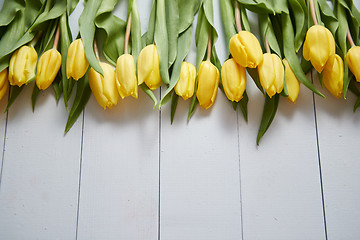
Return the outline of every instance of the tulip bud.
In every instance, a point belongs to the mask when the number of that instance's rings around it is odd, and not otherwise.
[[[175,91],[177,95],[182,97],[185,100],[193,96],[195,85],[196,74],[196,70],[195,66],[190,63],[186,62],[182,62],[181,70],[179,78],[177,83],[175,86]]]
[[[219,82],[219,72],[215,65],[214,65],[208,60],[206,61],[202,61],[199,68],[198,77],[197,75],[198,85],[196,95],[199,102],[200,106],[206,109],[208,109],[214,103],[217,93],[218,86]]]
[[[258,70],[259,74],[260,82],[262,86],[265,90],[270,98],[277,93],[281,93],[283,89],[284,85],[284,68],[281,60],[278,55],[275,54],[265,53],[263,62],[258,66]]]
[[[124,98],[131,95],[135,98],[139,97],[138,96],[138,86],[135,68],[135,64],[133,56],[129,54],[123,54],[117,59],[116,72],[116,83],[118,91],[121,97]]]
[[[62,59],[61,54],[55,49],[50,49],[41,55],[39,59],[37,72],[36,79],[36,84],[40,90],[44,90],[48,88],[52,83],[54,81],[57,74],[60,68]]]
[[[320,73],[322,72],[325,66],[328,61],[333,61],[335,54],[335,41],[333,36],[331,32],[326,28],[320,25],[314,25],[308,29],[305,40],[303,48],[303,55],[306,61],[310,60],[315,69]]]
[[[0,72],[0,100],[2,99],[8,89],[9,85],[8,76],[8,71],[6,67],[5,69]]]
[[[360,46],[355,46],[351,48],[350,49],[346,55],[346,61],[350,70],[354,75],[357,81],[360,82]]]
[[[232,58],[227,60],[226,60],[223,65],[221,71],[221,77],[224,90],[225,93],[227,97],[230,101],[235,101],[237,102],[241,100],[243,96],[243,94],[246,88],[246,73],[245,68],[236,63],[234,59]]]
[[[84,76],[89,66],[89,64],[86,58],[85,53],[84,47],[82,39],[77,39],[71,43],[68,49],[66,64],[66,72],[67,78],[71,77],[75,80],[77,80]]]
[[[326,65],[323,72],[322,81],[331,94],[337,98],[340,98],[343,94],[343,89],[344,69],[343,61],[342,59],[339,55],[335,54],[335,58],[333,62]]]
[[[111,65],[103,62],[99,62],[104,74],[103,76],[97,72],[92,68],[89,71],[89,84],[92,91],[99,105],[106,109],[108,106],[110,109],[117,104],[119,96],[116,85],[116,79],[115,72]]]
[[[25,46],[23,46],[15,52],[12,56],[10,60],[9,67],[9,81],[11,85],[16,85],[20,87],[21,86],[29,81],[35,77],[35,70],[38,56],[37,53],[33,47]]]
[[[161,86],[162,82],[161,75],[160,77],[159,61],[159,57],[156,45],[152,44],[151,44],[142,49],[139,55],[137,63],[138,79],[138,84],[140,85],[144,82],[151,90],[155,90],[157,88]]]
[[[288,99],[294,103],[295,105],[296,101],[296,100],[299,94],[300,88],[300,83],[299,81],[292,70],[290,65],[286,59],[283,59],[283,63],[285,67],[285,77],[286,85],[288,93]]]
[[[263,60],[263,53],[260,44],[258,40],[251,32],[245,31],[240,31],[239,33],[233,36],[230,40],[229,46],[230,52],[236,62],[243,67],[256,68]]]

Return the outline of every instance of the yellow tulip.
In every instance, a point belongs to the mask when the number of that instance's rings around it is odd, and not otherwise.
[[[60,68],[62,59],[61,54],[55,49],[50,49],[41,55],[39,59],[36,78],[36,84],[40,90],[44,90],[48,88],[52,83],[54,81],[57,74]]]
[[[335,54],[335,58],[333,62],[326,65],[323,72],[323,76],[322,81],[325,86],[329,91],[331,94],[337,98],[340,98],[343,94],[343,88],[344,70],[344,66],[342,58],[339,55]]]
[[[296,100],[299,94],[300,88],[300,83],[299,81],[292,70],[290,65],[286,59],[283,59],[283,63],[285,67],[285,77],[286,85],[288,93],[288,99],[294,103],[295,105],[296,101]]]
[[[25,46],[23,46],[15,52],[12,56],[10,60],[9,67],[9,81],[11,85],[16,85],[20,87],[24,84],[26,84],[32,79],[35,77],[35,70],[38,56],[37,53],[33,47]]]
[[[260,82],[262,86],[265,90],[270,98],[277,93],[281,93],[283,89],[284,85],[284,68],[281,60],[278,55],[275,54],[265,53],[263,62],[258,66],[258,70],[259,74]]]
[[[243,96],[243,94],[246,88],[246,73],[245,68],[236,63],[234,59],[232,58],[227,60],[226,60],[223,65],[221,71],[221,77],[224,90],[227,97],[230,101],[235,101],[237,102],[241,100]]]
[[[116,79],[115,72],[111,65],[100,61],[100,65],[104,73],[104,77],[92,68],[89,71],[89,83],[91,90],[100,106],[104,108],[109,107],[110,109],[117,104],[119,96],[116,85]]]
[[[357,81],[360,82],[360,46],[355,46],[351,48],[350,49],[346,55],[346,61],[350,70],[354,75]]]
[[[162,80],[160,75],[159,62],[159,57],[156,45],[152,44],[151,44],[142,49],[139,55],[137,63],[138,80],[138,84],[140,85],[144,82],[151,90],[154,90],[162,85]]]
[[[117,59],[116,72],[116,83],[118,91],[121,97],[124,98],[131,95],[135,98],[139,97],[138,96],[138,86],[135,68],[135,64],[133,56],[129,54],[123,54]]]
[[[239,33],[233,36],[230,40],[229,46],[230,52],[236,62],[243,67],[256,68],[263,60],[263,53],[260,45],[258,40],[251,32],[245,31],[240,31]]]
[[[71,43],[68,49],[66,64],[66,72],[67,78],[71,77],[75,80],[77,80],[84,76],[89,66],[89,64],[86,58],[85,53],[84,46],[82,40],[83,39],[77,39]]]
[[[335,54],[335,42],[334,38],[332,34],[328,29],[323,26],[319,25],[314,25],[308,29],[305,40],[303,48],[303,54],[304,58],[308,61],[310,60],[315,69],[320,73],[322,72],[325,66],[328,61],[333,61]]]
[[[175,91],[177,95],[182,97],[185,100],[193,96],[194,92],[196,75],[196,70],[195,66],[190,63],[186,62],[182,62],[181,70],[179,78],[177,83],[175,86]]]
[[[217,92],[219,81],[220,75],[219,77],[219,72],[215,65],[214,65],[208,60],[206,61],[202,61],[200,65],[198,74],[197,78],[198,84],[196,95],[199,102],[200,106],[206,109],[208,109],[214,103],[217,93]]]
[[[3,70],[0,73],[0,100],[1,100],[7,91],[9,86],[8,76],[8,72],[7,68]]]

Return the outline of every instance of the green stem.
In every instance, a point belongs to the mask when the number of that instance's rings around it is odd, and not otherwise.
[[[59,42],[60,34],[60,26],[58,26],[56,31],[53,47],[53,49],[57,49],[57,46]]]
[[[349,42],[352,48],[353,47],[355,46],[355,44],[352,37],[349,28],[347,31],[347,37]]]
[[[131,26],[131,14],[130,12],[128,19],[126,30],[125,37],[124,49],[124,53],[127,54],[128,52],[128,45],[130,36]]]
[[[236,1],[235,4],[235,17],[236,27],[238,32],[242,31],[241,22],[241,18],[240,11],[239,2],[238,4],[237,0],[234,1]]]
[[[314,4],[314,0],[309,0],[310,6],[311,15],[314,23],[314,25],[318,25],[318,21],[317,21],[315,8]]]

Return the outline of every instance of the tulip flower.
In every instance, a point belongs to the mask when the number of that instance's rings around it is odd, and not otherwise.
[[[331,94],[337,98],[340,98],[343,94],[343,88],[344,70],[344,66],[342,58],[339,55],[335,54],[335,57],[333,62],[326,65],[323,72],[323,76],[322,81],[325,86],[329,91]]]
[[[119,96],[116,85],[116,79],[115,72],[111,65],[100,61],[100,65],[104,73],[103,76],[97,72],[92,68],[89,71],[89,83],[91,90],[100,106],[104,108],[109,107],[110,109],[117,104]]]
[[[67,78],[71,77],[75,80],[77,80],[84,76],[88,68],[89,64],[86,58],[85,53],[84,47],[82,39],[77,39],[71,43],[68,49],[66,64],[66,72]]]
[[[259,74],[260,82],[262,86],[265,90],[270,98],[277,93],[281,93],[283,89],[284,85],[284,68],[281,60],[278,55],[269,53],[265,53],[263,62],[258,66],[258,70]]]
[[[9,81],[11,85],[16,85],[20,87],[24,84],[26,84],[32,79],[35,77],[35,70],[38,56],[37,53],[33,47],[25,46],[23,46],[15,52],[12,56],[10,60],[9,67]]]
[[[6,67],[5,69],[0,72],[0,100],[2,99],[8,89],[9,85],[8,76],[8,71]]]
[[[243,67],[256,68],[263,60],[263,53],[260,44],[258,40],[251,32],[245,31],[240,31],[239,33],[233,36],[230,40],[229,46],[230,52],[236,62]]]
[[[350,49],[346,55],[346,61],[350,70],[354,75],[356,79],[356,81],[360,82],[360,46],[355,46],[351,48]]]
[[[332,34],[328,29],[323,26],[319,25],[314,25],[308,29],[305,40],[303,48],[303,54],[304,58],[308,61],[310,60],[315,69],[320,73],[322,72],[324,68],[328,61],[333,61],[335,54],[335,42],[334,38]]]
[[[181,68],[180,75],[177,83],[175,86],[175,91],[177,95],[182,97],[185,100],[193,96],[194,92],[196,75],[196,70],[195,66],[190,63],[186,62],[183,62]]]
[[[135,98],[139,97],[138,96],[138,86],[135,68],[135,64],[133,56],[129,54],[123,54],[117,59],[116,72],[116,83],[118,91],[121,97],[124,98],[131,95]]]
[[[245,68],[236,63],[236,61],[232,58],[227,60],[226,60],[223,65],[221,71],[221,77],[224,90],[225,93],[227,97],[230,101],[234,101],[237,102],[241,100],[243,96],[243,94],[246,88],[246,73]]]
[[[206,109],[208,109],[214,103],[217,93],[217,92],[219,81],[220,75],[219,77],[219,72],[215,65],[214,65],[208,60],[206,61],[202,61],[200,65],[198,74],[197,78],[198,84],[196,95],[199,102],[200,106]]]
[[[36,79],[36,83],[37,87],[41,90],[44,90],[48,88],[52,83],[54,81],[57,74],[60,68],[62,59],[61,54],[54,48],[47,51],[41,55],[39,59],[37,72]]]
[[[142,49],[138,57],[137,65],[138,79],[138,84],[140,85],[144,82],[151,90],[155,90],[156,89],[162,85],[162,80],[160,75],[159,62],[159,57],[156,45],[152,44],[151,44]]]
[[[294,103],[295,105],[296,101],[296,100],[299,94],[300,88],[300,83],[299,81],[292,70],[290,65],[286,59],[283,59],[283,63],[285,67],[285,77],[286,85],[288,93],[288,99]]]

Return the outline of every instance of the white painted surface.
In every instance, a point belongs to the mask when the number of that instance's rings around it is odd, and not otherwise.
[[[64,129],[67,116],[63,101],[56,106],[55,98],[52,88],[39,95],[35,111],[32,112],[30,99],[33,83],[23,91],[9,111],[4,154],[0,193],[0,239],[72,239],[76,230],[76,219],[78,188],[81,133],[81,121],[77,122],[69,133],[64,138]]]
[[[69,133],[64,137],[63,132],[67,116],[62,101],[56,106],[52,89],[42,93],[39,97],[35,113],[31,111],[30,97],[32,88],[28,86],[11,108],[6,131],[5,126],[6,113],[0,116],[0,149],[3,154],[0,184],[0,239],[151,239],[175,240],[180,239],[262,239],[326,239],[325,228],[329,239],[358,239],[359,235],[360,210],[358,204],[360,198],[359,177],[360,173],[359,154],[359,113],[351,114],[355,99],[350,93],[347,101],[334,99],[330,95],[326,100],[316,97],[316,109],[320,162],[318,156],[315,119],[312,93],[303,86],[296,106],[281,98],[278,112],[270,128],[257,147],[255,142],[263,106],[263,98],[249,78],[248,91],[250,97],[249,108],[249,123],[245,123],[241,113],[235,113],[223,94],[219,91],[215,104],[208,112],[198,108],[188,124],[186,120],[189,102],[180,99],[174,122],[170,125],[170,105],[166,105],[161,112],[153,109],[151,100],[141,91],[138,100],[130,98],[123,100],[112,110],[103,111],[92,96],[87,106],[84,117],[80,117]],[[226,59],[225,46],[219,12],[219,0],[214,0],[215,22],[219,35],[216,47],[222,63]],[[138,0],[143,32],[147,29],[151,0]],[[77,18],[83,6],[81,2],[70,19],[73,36],[77,35]],[[122,1],[116,9],[116,14],[124,19],[128,4]],[[195,63],[196,48],[192,46],[188,61]],[[323,213],[322,189],[325,203],[325,222]]]

